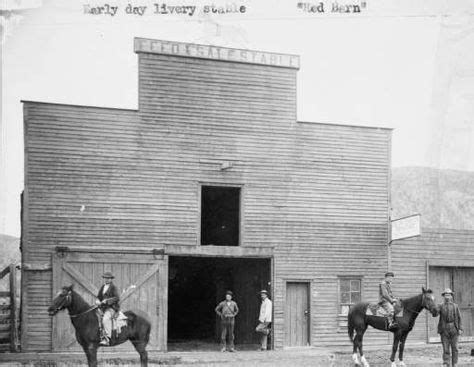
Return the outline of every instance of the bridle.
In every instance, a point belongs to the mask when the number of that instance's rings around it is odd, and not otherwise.
[[[429,311],[426,304],[426,293],[423,293],[422,296],[421,308],[420,311],[418,311],[405,307],[406,310],[416,314],[417,315],[423,311],[423,309],[427,309]]]
[[[67,291],[69,292],[64,296],[63,300],[60,305],[54,308],[54,312],[56,313],[70,305],[72,301],[72,298],[71,291]],[[98,306],[94,305],[85,311],[77,314],[69,314],[70,318],[75,318],[85,314],[93,310],[98,308]]]
[[[69,306],[72,300],[71,291],[67,291],[69,292],[64,296],[62,301],[60,305],[54,307],[53,311],[56,313]]]

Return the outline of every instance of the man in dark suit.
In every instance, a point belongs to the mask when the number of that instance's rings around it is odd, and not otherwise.
[[[453,298],[454,292],[448,288],[442,293],[445,302],[437,307],[437,312],[439,315],[438,332],[440,335],[443,348],[443,365],[453,367],[455,367],[458,362],[458,350],[457,346],[458,342],[458,338],[462,333],[462,328],[460,312],[457,304],[453,302]]]
[[[119,294],[117,289],[111,280],[115,278],[111,272],[105,272],[102,277],[104,278],[104,283],[100,289],[97,296],[98,300],[97,299],[96,303],[99,307],[103,313],[102,324],[104,332],[101,335],[101,340],[100,344],[106,346],[110,344],[110,339],[112,335],[112,319],[119,310],[120,309],[119,302]]]

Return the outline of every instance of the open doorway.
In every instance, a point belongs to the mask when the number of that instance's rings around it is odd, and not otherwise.
[[[256,349],[260,337],[255,332],[261,300],[259,294],[260,289],[269,289],[271,276],[270,267],[270,259],[265,259],[202,257],[169,257],[168,313],[168,350],[217,350],[220,339],[220,323],[214,310],[218,303],[224,299],[226,290],[231,290],[240,310],[235,322],[235,342],[237,350]]]

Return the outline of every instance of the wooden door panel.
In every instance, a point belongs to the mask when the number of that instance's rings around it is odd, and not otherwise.
[[[445,267],[430,267],[429,272],[429,286],[433,291],[436,298],[437,303],[442,303],[441,294],[445,288],[452,288],[452,273],[451,268]],[[437,328],[439,317],[434,318],[430,316],[428,318],[428,333],[430,342],[440,342],[439,336],[437,332]]]
[[[469,338],[474,336],[473,323],[474,301],[474,293],[473,289],[474,283],[474,269],[468,268],[455,268],[453,271],[453,290],[455,293],[454,300],[459,306],[461,314],[463,329],[463,339]]]
[[[286,294],[286,303],[285,328],[286,346],[307,346],[309,342],[308,334],[309,330],[309,320],[308,283],[300,283],[293,282],[287,283]]]
[[[68,253],[64,255],[55,255],[53,259],[53,282],[54,292],[58,291],[62,286],[74,284],[75,290],[90,304],[94,303],[99,289],[103,282],[102,275],[105,271],[110,271],[115,275],[114,284],[118,287],[121,298],[121,311],[131,310],[145,315],[152,324],[152,328],[149,345],[151,349],[159,349],[161,341],[158,326],[160,307],[159,295],[160,269],[163,265],[163,260],[150,255],[99,253],[101,254],[75,253]],[[60,351],[73,351],[81,349],[75,338],[74,329],[66,312],[60,312],[53,320],[53,349]],[[128,342],[121,345],[107,350],[129,350],[134,348]]]

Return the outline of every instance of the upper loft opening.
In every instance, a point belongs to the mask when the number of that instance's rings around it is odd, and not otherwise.
[[[214,186],[201,186],[201,245],[228,246],[238,246],[240,239],[240,199],[241,191],[240,187]]]

